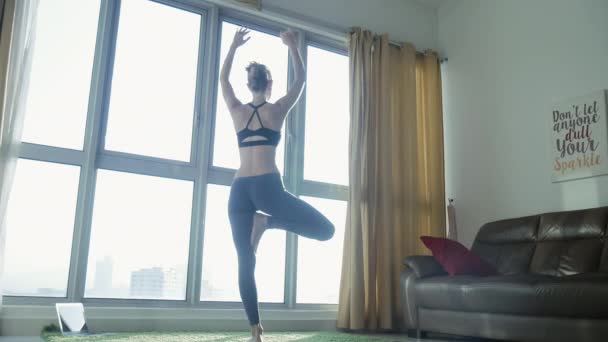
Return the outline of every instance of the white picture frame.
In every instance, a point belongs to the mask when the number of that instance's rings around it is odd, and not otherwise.
[[[608,90],[599,90],[585,95],[553,103],[549,114],[551,118],[551,135],[550,150],[552,174],[551,182],[560,182],[568,180],[585,178],[608,174],[608,135],[607,106]]]

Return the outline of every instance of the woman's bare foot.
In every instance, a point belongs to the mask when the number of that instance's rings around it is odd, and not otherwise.
[[[263,327],[260,325],[262,324],[252,325],[252,338],[247,342],[262,342],[264,341],[263,336]]]
[[[258,213],[254,214],[251,236],[251,244],[255,253],[257,252],[257,248],[264,232],[268,227],[268,216]]]

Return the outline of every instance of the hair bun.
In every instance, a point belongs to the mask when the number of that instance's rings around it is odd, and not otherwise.
[[[255,62],[251,62],[246,68],[248,75],[248,80],[249,86],[252,90],[256,92],[265,91],[271,78],[270,72],[266,66],[262,64]],[[249,71],[253,70],[253,72]]]

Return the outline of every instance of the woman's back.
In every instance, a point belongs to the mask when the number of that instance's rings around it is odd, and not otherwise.
[[[274,172],[279,172],[276,163],[276,146],[272,144],[276,138],[278,143],[282,143],[280,140],[280,134],[287,112],[280,106],[273,103],[264,102],[260,104],[245,104],[237,106],[231,111],[231,115],[237,139],[243,139],[239,141],[239,153],[241,165],[235,177],[250,176]]]
[[[286,94],[274,103],[266,103],[272,93],[272,78],[270,72],[266,66],[253,61],[246,68],[248,79],[247,85],[252,95],[252,103],[243,103],[237,98],[229,80],[229,76],[236,49],[246,43],[249,39],[247,29],[241,28],[236,33],[221,70],[220,75],[220,82],[223,96],[231,115],[239,144],[240,166],[235,177],[255,176],[270,173],[280,173],[276,163],[276,147],[280,142],[280,132],[287,114],[299,99],[305,84],[305,73],[303,61],[297,47],[297,39],[295,33],[290,30],[281,33],[281,40],[288,46],[294,70],[294,78]]]

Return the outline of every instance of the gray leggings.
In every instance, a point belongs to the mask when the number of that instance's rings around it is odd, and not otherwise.
[[[269,215],[269,227],[286,230],[308,238],[323,241],[331,239],[335,230],[334,226],[329,220],[313,207],[285,190],[279,173],[270,173],[262,175],[235,178],[231,187],[228,207],[229,217],[232,229],[232,234],[238,257],[240,295],[249,321],[251,325],[258,324],[259,320],[257,291],[254,274],[256,259],[250,240],[254,213],[259,210]]]

